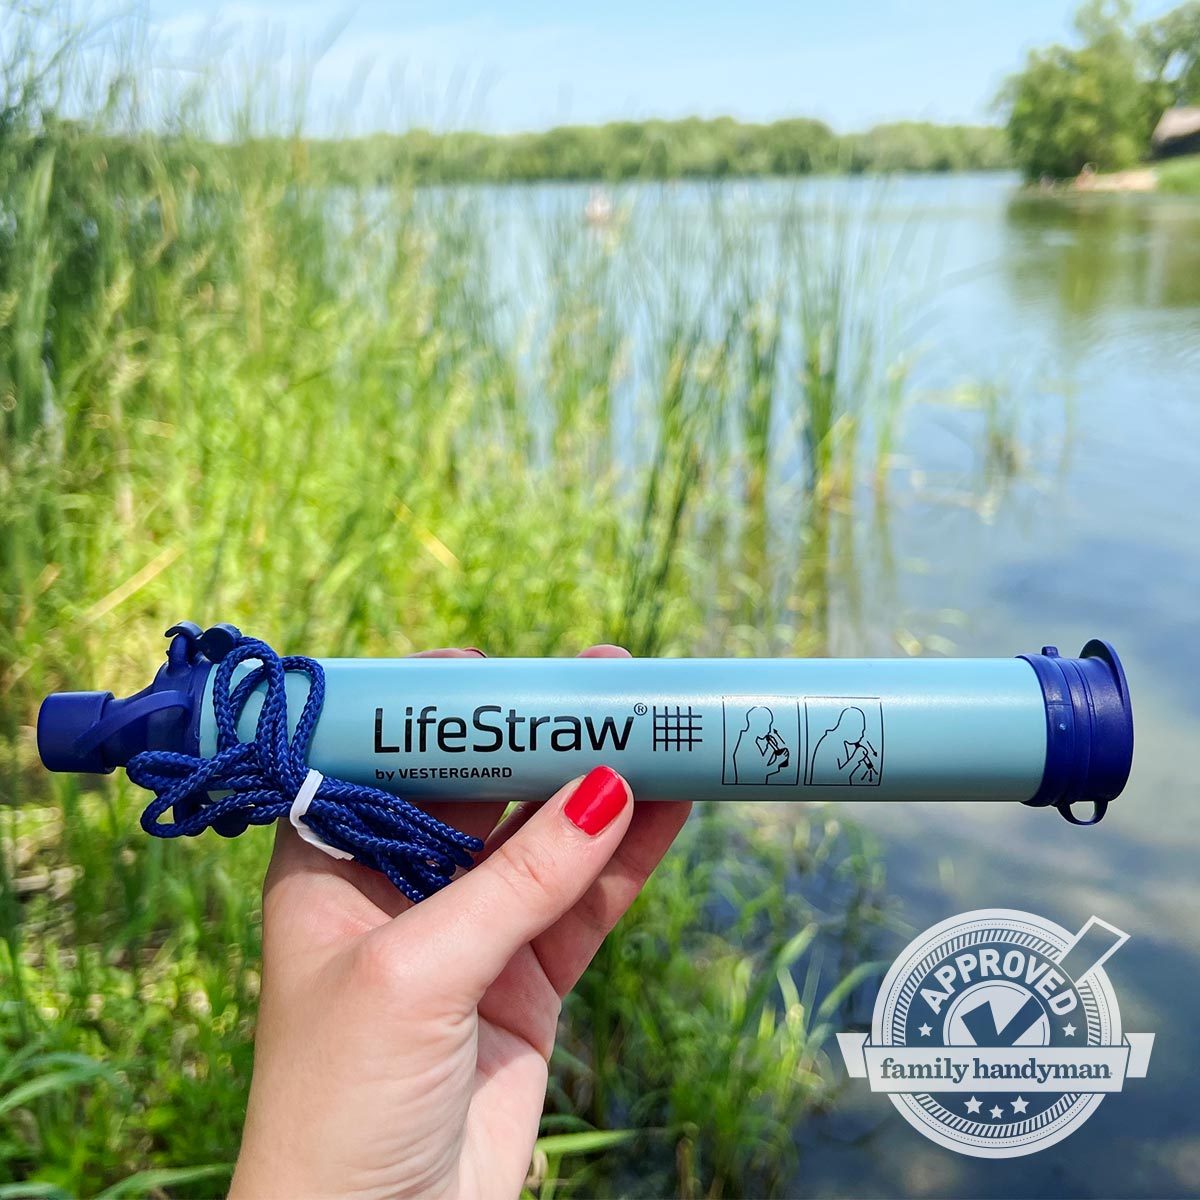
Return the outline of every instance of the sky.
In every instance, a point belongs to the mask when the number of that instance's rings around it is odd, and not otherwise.
[[[628,118],[730,115],[752,121],[812,115],[845,132],[896,118],[968,123],[996,121],[993,100],[1003,80],[1033,47],[1070,38],[1074,0],[640,0],[582,3],[514,0],[502,5],[455,0],[434,3],[370,0],[340,6],[327,0],[247,0],[225,4],[188,0],[147,0],[136,11],[144,25],[147,53],[159,68],[178,73],[204,62],[213,73],[209,87],[235,89],[256,66],[273,79],[306,78],[306,126],[316,134],[399,130],[414,125],[507,132]],[[1142,0],[1135,7],[1143,19],[1168,10],[1177,0]]]

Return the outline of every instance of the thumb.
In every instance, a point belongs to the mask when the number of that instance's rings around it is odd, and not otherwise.
[[[620,845],[632,816],[632,794],[626,781],[612,769],[603,765],[562,787],[533,817],[475,868],[392,922],[408,956],[417,945],[431,957],[424,975],[443,997],[455,997],[474,1005],[517,952],[569,911],[588,890]]]

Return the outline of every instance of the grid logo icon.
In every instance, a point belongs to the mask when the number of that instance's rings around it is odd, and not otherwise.
[[[690,750],[702,743],[702,716],[690,706],[654,706],[652,750]]]

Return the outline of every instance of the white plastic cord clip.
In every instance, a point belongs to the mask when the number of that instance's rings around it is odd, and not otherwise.
[[[321,839],[302,819],[307,812],[324,778],[323,774],[310,768],[289,810],[289,820],[302,839],[333,858],[343,860],[353,860],[353,854],[341,849],[330,845]]]

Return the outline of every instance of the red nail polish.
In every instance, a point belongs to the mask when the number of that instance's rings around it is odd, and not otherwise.
[[[599,766],[588,773],[580,783],[564,807],[564,813],[571,822],[590,836],[597,835],[612,822],[625,806],[629,799],[627,788],[621,776],[607,766]]]

